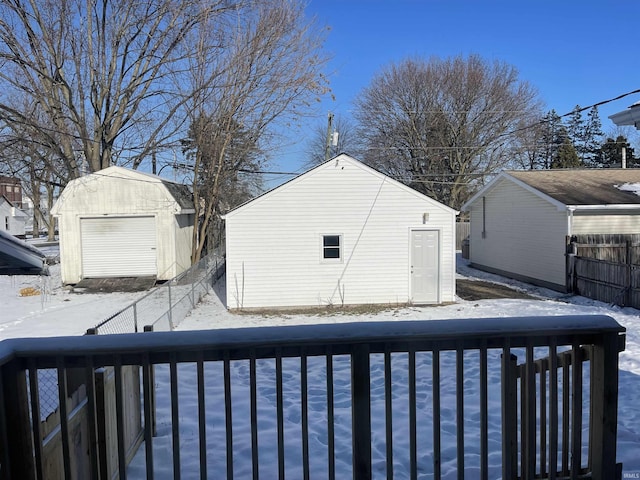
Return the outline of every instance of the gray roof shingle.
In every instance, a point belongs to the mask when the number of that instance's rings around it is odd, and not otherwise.
[[[636,204],[640,205],[640,196],[628,191],[624,191],[617,187],[627,184],[640,184],[640,169],[585,169],[579,170],[509,171],[507,174],[554,199],[566,205],[631,205]]]

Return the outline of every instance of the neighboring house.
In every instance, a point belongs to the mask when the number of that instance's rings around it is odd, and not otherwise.
[[[15,206],[11,201],[4,196],[0,196],[0,230],[8,233],[14,236],[24,238],[25,236],[25,226],[28,219],[28,215],[20,209]]]
[[[610,119],[618,126],[634,126],[635,128],[640,130],[640,102],[636,102],[625,110],[609,116]]]
[[[45,262],[46,258],[45,254],[36,248],[31,246],[24,242],[5,232],[0,230],[0,275],[44,275],[48,274]]]
[[[58,219],[62,284],[75,284],[85,278],[134,277],[155,277],[159,280],[169,280],[190,267],[191,244],[194,225],[194,206],[189,188],[157,176],[119,167],[112,166],[98,172],[70,181],[51,211]]]
[[[15,206],[22,209],[23,192],[20,180],[14,177],[0,176],[0,196],[3,196]]]
[[[226,267],[227,305],[229,309],[295,307],[365,304],[420,304],[453,302],[455,298],[455,227],[456,211],[372,169],[347,155],[342,154],[280,186],[233,210],[226,215]]]
[[[640,192],[640,169],[593,169],[581,170],[509,171],[502,173],[470,199],[461,209],[470,213],[471,230],[470,237],[470,262],[474,267],[561,291],[566,291],[566,272],[565,257],[567,237],[579,234],[619,234],[640,233],[640,196],[634,192]]]

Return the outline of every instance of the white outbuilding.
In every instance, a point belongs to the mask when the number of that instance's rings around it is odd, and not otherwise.
[[[191,192],[187,186],[172,182],[158,176],[116,166],[112,166],[98,172],[73,180],[66,186],[52,210],[58,221],[62,284],[75,284],[86,278],[135,277],[154,277],[158,280],[169,280],[190,267],[191,246],[194,223],[194,209]]]
[[[500,174],[461,207],[470,214],[470,263],[476,268],[563,292],[567,291],[567,274],[566,255],[568,239],[575,235],[592,234],[640,234],[640,169],[612,169],[505,171]]]
[[[0,230],[17,237],[24,238],[25,234],[25,227],[28,217],[28,216],[25,212],[18,208],[4,196],[0,195]]]
[[[226,214],[226,261],[227,307],[232,310],[243,309],[374,304],[435,304],[455,301],[455,231],[456,211],[373,169],[345,154],[341,154]]]

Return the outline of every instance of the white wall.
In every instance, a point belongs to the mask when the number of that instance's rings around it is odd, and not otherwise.
[[[508,180],[502,178],[485,196],[485,236],[482,235],[483,226],[482,197],[477,198],[471,209],[470,261],[477,265],[534,279],[563,287],[565,283],[565,239],[567,232],[567,214],[550,203]]]
[[[226,221],[227,269],[227,304],[230,309],[293,306],[321,306],[347,304],[405,303],[410,300],[409,235],[411,227],[440,229],[441,302],[455,301],[455,212],[346,157],[341,156],[274,190],[227,215]],[[343,260],[339,262],[322,259],[322,235],[342,235],[343,243]],[[428,213],[428,221],[423,225],[423,213]]]
[[[27,215],[15,207],[13,207],[8,203],[2,199],[0,202],[0,230],[4,231],[12,235],[17,236],[25,235],[25,228],[27,217]]]
[[[159,279],[169,279],[184,271],[184,254],[178,257],[176,252],[180,249],[177,244],[178,239],[183,240],[190,235],[192,227],[182,230],[189,230],[178,235],[175,214],[180,208],[161,183],[127,170],[112,167],[99,173],[74,180],[65,188],[54,208],[54,213],[58,218],[62,283],[67,284],[78,283],[82,278],[82,256],[80,223],[82,218],[92,217],[145,216],[154,215],[157,229],[157,270]],[[190,253],[190,243],[181,247]]]

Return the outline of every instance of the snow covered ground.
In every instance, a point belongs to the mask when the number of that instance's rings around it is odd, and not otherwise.
[[[178,326],[178,330],[200,330],[205,329],[349,322],[370,322],[396,320],[422,320],[552,315],[599,314],[610,315],[627,328],[627,349],[621,355],[618,444],[618,461],[624,462],[624,473],[640,473],[640,375],[640,319],[638,309],[614,307],[581,297],[568,296],[471,269],[463,259],[458,258],[458,277],[487,280],[517,288],[536,296],[537,300],[502,299],[498,300],[462,301],[446,306],[398,308],[369,313],[346,313],[331,311],[303,314],[231,314],[223,307],[224,284],[217,284],[216,293],[210,295]],[[260,478],[274,478],[277,470],[274,369],[272,362],[266,361],[258,365]],[[234,449],[241,460],[233,465],[238,478],[250,477],[250,435],[248,395],[248,363],[239,362],[233,365],[234,405]],[[441,361],[442,383],[442,431],[443,478],[457,478],[455,424],[455,358],[445,355]],[[351,417],[348,402],[349,366],[347,360],[334,364],[336,386],[336,465],[338,478],[350,478],[351,447],[349,437]],[[291,439],[287,446],[286,461],[288,478],[300,478],[300,420],[299,365],[295,360],[289,370],[285,370],[285,405],[285,437]],[[473,352],[465,355],[465,376],[472,385],[465,392],[465,427],[468,437],[465,446],[465,478],[476,478],[479,466],[478,423],[479,412],[478,398],[478,361]],[[394,439],[395,478],[408,478],[408,424],[404,419],[408,410],[406,356],[397,359],[398,370],[394,370]],[[208,472],[220,472],[225,470],[223,424],[223,392],[219,383],[213,382],[207,386],[208,422],[208,443],[217,446],[208,459]],[[425,375],[418,387],[419,398],[422,387],[424,395],[418,406],[426,416],[419,430],[419,478],[431,478],[430,434],[430,355],[417,356],[417,370]],[[181,449],[183,474],[190,478],[198,476],[197,415],[186,415],[181,412],[195,411],[195,398],[181,394],[180,413]],[[310,399],[310,419],[312,469],[323,479],[326,475],[326,402],[321,391],[315,399]],[[159,405],[159,436],[154,439],[156,470],[162,478],[171,478],[171,440],[170,407],[166,398]],[[500,407],[497,389],[490,390],[490,469],[492,478],[500,478]],[[382,396],[371,405],[374,425],[382,435],[374,436],[373,454],[374,478],[385,478],[384,451],[384,410]],[[323,364],[309,361],[309,385],[322,385],[325,381]],[[144,478],[144,456],[141,451],[130,467],[131,478]],[[195,369],[186,367],[181,372],[181,387],[191,391],[195,382]],[[159,391],[169,391],[168,372],[159,368],[156,379]],[[381,360],[373,358],[372,371],[382,371]],[[489,374],[492,380],[499,383],[499,369],[492,369]],[[212,378],[220,378],[220,371],[211,373]]]
[[[189,330],[326,323],[502,317],[544,315],[602,314],[611,316],[627,329],[626,350],[620,355],[620,381],[618,447],[618,461],[623,462],[625,474],[640,474],[640,311],[634,309],[614,307],[581,297],[566,296],[472,269],[459,257],[458,275],[465,278],[490,280],[521,289],[539,298],[535,300],[508,299],[469,301],[459,300],[455,305],[399,308],[367,313],[342,313],[338,311],[320,311],[306,314],[240,315],[227,312],[221,300],[224,290],[221,284],[177,327],[181,330]],[[74,294],[60,287],[59,266],[52,266],[49,282],[32,277],[0,277],[0,338],[69,335],[80,335],[106,317],[135,300],[140,294]],[[259,365],[259,383],[260,465],[262,478],[273,478],[277,469],[275,450],[275,386],[268,379],[273,377],[273,364],[265,362]],[[191,366],[180,367],[180,431],[183,478],[197,478],[197,431],[194,387],[195,371]],[[350,413],[347,396],[349,380],[348,363],[335,363],[337,467],[338,478],[343,478],[350,469],[350,444],[339,433],[350,428]],[[234,393],[234,437],[239,439],[235,449],[240,459],[248,459],[250,443],[246,441],[250,426],[248,411],[248,368],[246,363],[233,364]],[[207,387],[206,399],[211,415],[208,440],[213,449],[209,463],[209,474],[224,470],[224,440],[219,427],[223,412],[219,373],[213,365],[206,373],[214,380]],[[171,418],[167,395],[158,395],[158,437],[154,438],[156,478],[171,478]],[[406,478],[408,463],[408,426],[399,419],[406,413],[406,369],[398,367],[396,402],[399,418],[396,437],[396,478]],[[321,479],[326,473],[326,406],[319,398],[310,403],[311,443],[313,467],[318,469]],[[299,393],[299,372],[285,361],[286,438],[296,439],[300,428]],[[443,478],[455,478],[455,436],[449,430],[455,419],[455,407],[443,409]],[[287,447],[288,478],[299,478],[295,465],[301,454],[299,441],[288,440]],[[490,446],[499,445],[499,408],[490,394]],[[427,434],[419,445],[420,478],[430,478],[429,440]],[[473,479],[477,463],[477,441],[472,434],[468,440],[467,477]],[[384,466],[378,459],[384,451],[384,437],[374,443],[374,478],[384,478]],[[144,478],[144,447],[129,468],[130,478]],[[320,381],[324,376],[323,363],[309,362],[309,382]],[[169,392],[168,373],[158,366],[156,377],[158,392]],[[442,361],[442,378],[453,377],[454,361],[445,356]],[[236,478],[247,478],[251,462],[240,460],[236,466]],[[464,412],[472,433],[477,423],[477,412],[469,400],[470,410]],[[34,287],[47,293],[43,296],[20,297],[18,292],[25,287]],[[443,405],[450,405],[455,393],[449,384],[442,384]],[[492,476],[499,477],[500,456],[497,451],[490,456]],[[428,372],[430,357],[425,355],[418,358],[418,371]],[[472,385],[465,396],[477,394],[477,386]],[[424,397],[421,404],[427,412],[430,398]],[[383,405],[376,404],[371,407],[375,415]],[[375,416],[374,423],[378,423],[383,416]],[[399,366],[407,360],[399,357]]]

